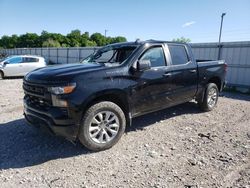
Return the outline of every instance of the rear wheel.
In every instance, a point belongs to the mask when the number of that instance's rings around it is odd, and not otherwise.
[[[214,108],[215,108],[216,105],[218,100],[219,93],[217,85],[213,83],[209,83],[206,87],[206,90],[202,101],[198,101],[198,103],[200,107],[203,111],[210,111]]]
[[[82,123],[79,134],[79,139],[82,144],[89,149],[95,151],[99,151],[104,150],[110,148],[118,142],[125,130],[126,122],[125,116],[123,111],[119,106],[112,102],[105,101],[95,104],[88,109],[83,118]]]

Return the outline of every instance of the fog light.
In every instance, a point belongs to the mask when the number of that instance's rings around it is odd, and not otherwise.
[[[55,95],[52,95],[52,105],[56,107],[67,107],[68,105],[67,101],[57,98],[59,97]]]

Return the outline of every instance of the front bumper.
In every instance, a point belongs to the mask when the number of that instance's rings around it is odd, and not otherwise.
[[[64,137],[69,140],[75,141],[76,140],[79,126],[76,122],[69,114],[67,109],[65,108],[52,107],[42,108],[38,106],[34,106],[29,100],[24,98],[24,115],[27,122],[31,125],[38,128],[44,129],[48,131],[53,134]]]

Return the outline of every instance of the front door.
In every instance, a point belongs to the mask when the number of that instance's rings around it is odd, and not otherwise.
[[[132,75],[133,79],[136,83],[131,89],[132,114],[135,116],[157,110],[162,108],[168,106],[169,101],[167,96],[170,91],[171,79],[169,75],[169,68],[166,63],[166,58],[162,46],[157,46],[149,49],[144,52],[138,60],[149,60],[151,63],[151,68],[142,72],[138,71]]]
[[[22,63],[22,58],[20,57],[13,57],[9,59],[5,62],[4,68],[4,72],[5,76],[20,76],[21,71],[22,73],[21,67],[22,69],[21,61]]]

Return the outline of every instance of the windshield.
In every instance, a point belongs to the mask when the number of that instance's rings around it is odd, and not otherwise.
[[[7,60],[11,58],[13,56],[7,56],[9,57],[0,58],[0,62],[6,61]]]
[[[128,58],[136,48],[136,46],[109,46],[102,48],[95,53],[86,58],[79,62],[82,63],[101,63],[105,65],[106,66],[117,66],[121,64],[126,60],[128,59]]]

